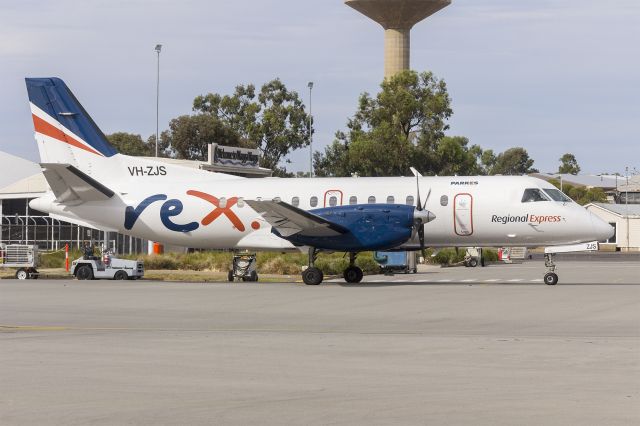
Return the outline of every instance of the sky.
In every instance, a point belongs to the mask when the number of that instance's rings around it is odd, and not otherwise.
[[[326,147],[355,111],[361,92],[377,93],[383,77],[383,29],[339,0],[174,0],[0,0],[0,150],[34,161],[38,158],[23,77],[62,77],[105,133],[124,131],[143,135],[145,139],[156,131],[156,43],[164,44],[160,59],[160,129],[166,129],[171,118],[190,113],[194,97],[211,92],[229,94],[237,84],[261,84],[278,77],[308,104],[307,82],[313,81],[312,110],[315,122],[314,150]],[[561,154],[574,153],[584,173],[623,172],[625,167],[640,169],[640,48],[640,2],[636,0],[453,0],[451,5],[413,27],[411,38],[411,68],[418,71],[430,70],[446,81],[454,110],[448,134],[466,136],[474,144],[499,152],[514,146],[525,147],[540,171],[556,172]],[[291,153],[289,171],[308,170],[309,150],[305,149]]]

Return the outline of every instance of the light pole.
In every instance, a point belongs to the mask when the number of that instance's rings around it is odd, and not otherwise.
[[[630,223],[629,219],[628,200],[629,177],[629,166],[625,167],[626,182],[625,193],[625,201],[626,225],[626,236],[627,248],[627,252],[629,252],[630,242],[629,240],[630,236],[630,228],[629,230]]]
[[[313,177],[313,160],[312,139],[313,141],[312,132],[312,90],[314,85],[313,81],[308,83],[309,93],[309,148],[310,152],[309,159],[309,178]]]
[[[157,54],[157,76],[156,99],[156,130],[155,157],[158,157],[159,132],[159,86],[160,64],[160,55],[162,47],[162,44],[158,44],[154,47]]]

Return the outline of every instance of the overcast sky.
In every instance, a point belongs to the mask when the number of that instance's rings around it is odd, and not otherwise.
[[[0,0],[0,150],[38,161],[23,77],[59,76],[64,79],[105,133],[120,131],[142,134],[144,138],[155,132],[155,43],[162,43],[160,125],[163,130],[171,118],[190,112],[193,98],[206,92],[230,93],[238,83],[261,84],[277,76],[308,103],[307,81],[314,81],[313,109],[316,125],[314,149],[326,146],[355,110],[360,92],[376,93],[383,74],[383,29],[338,0],[178,0],[20,0]],[[414,27],[412,34],[411,67],[417,71],[430,70],[446,81],[454,104],[449,134],[467,136],[471,142],[498,151],[514,146],[524,146],[542,171],[557,171],[559,157],[566,152],[575,153],[584,173],[623,172],[625,166],[640,168],[640,0],[453,0],[451,5]],[[308,170],[308,151],[292,153],[290,170]]]

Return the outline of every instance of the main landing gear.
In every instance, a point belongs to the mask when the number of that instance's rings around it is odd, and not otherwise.
[[[323,280],[323,275],[322,271],[318,268],[314,266],[318,254],[318,250],[314,248],[309,248],[309,263],[308,267],[302,274],[302,279],[306,285],[319,285]]]
[[[546,269],[547,267],[547,272],[544,276],[544,280],[545,284],[550,285],[556,285],[558,281],[558,276],[555,272],[556,266],[554,260],[556,253],[544,253],[545,265]]]
[[[344,270],[343,275],[344,278],[347,283],[358,283],[362,281],[363,277],[363,271],[359,267],[355,266],[355,261],[358,253],[349,253],[350,257],[350,262],[348,267]]]
[[[302,279],[306,285],[319,285],[323,280],[323,274],[321,270],[314,265],[319,251],[314,248],[309,248],[309,266],[302,274]],[[355,266],[355,261],[358,253],[349,253],[350,257],[349,266],[344,270],[343,275],[344,278],[347,283],[359,283],[363,278],[363,272],[359,267]]]

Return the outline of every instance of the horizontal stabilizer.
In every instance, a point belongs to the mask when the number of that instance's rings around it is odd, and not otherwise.
[[[41,166],[45,177],[55,196],[58,203],[65,204],[78,204],[91,201],[103,201],[113,197],[114,192],[86,174],[69,164],[49,163],[42,163]]]
[[[324,218],[281,201],[267,201],[245,200],[248,205],[263,216],[266,221],[284,238],[297,234],[301,236],[318,237],[328,237],[342,235],[350,232],[349,230]]]

